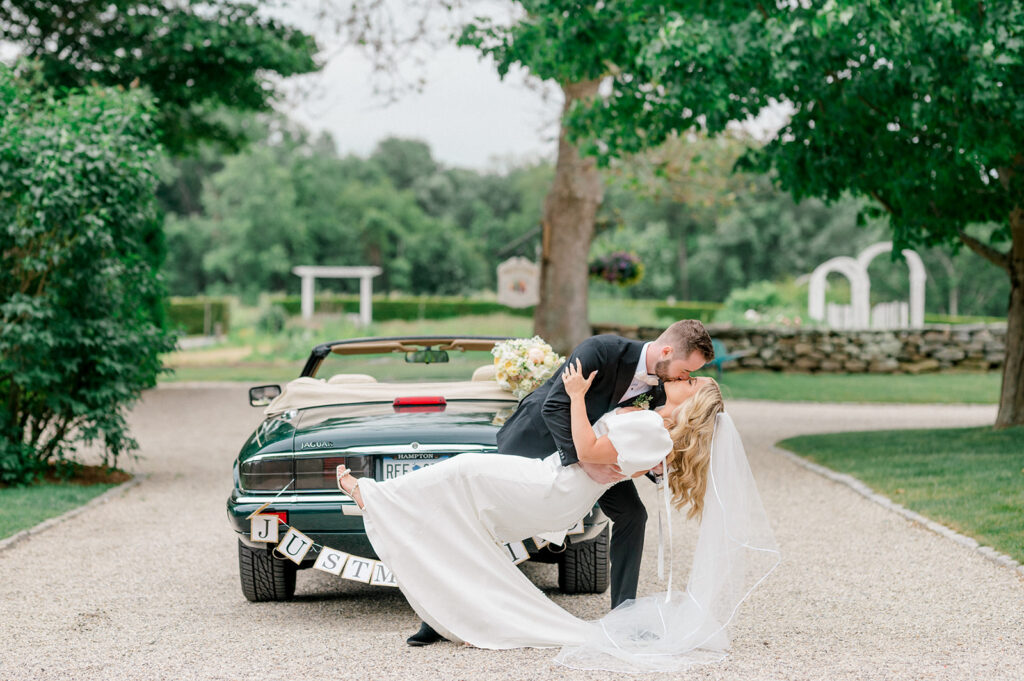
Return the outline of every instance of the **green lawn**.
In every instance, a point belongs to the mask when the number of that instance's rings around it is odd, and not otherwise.
[[[234,315],[235,328],[223,342],[214,347],[171,353],[164,362],[175,371],[160,378],[161,382],[188,381],[238,381],[248,383],[284,383],[299,375],[311,348],[319,342],[365,336],[387,336],[451,334],[531,336],[532,319],[506,314],[480,315],[452,319],[379,322],[363,330],[342,316],[320,315],[309,322],[291,318],[283,332],[269,333],[259,330],[258,309],[241,307]],[[726,397],[783,401],[921,403],[997,403],[1001,377],[998,372],[907,375],[849,374],[792,374],[726,371],[722,383]],[[486,354],[463,358],[453,353],[449,365],[405,365],[400,358],[367,366],[364,358],[340,360],[334,356],[321,368],[320,377],[338,373],[368,373],[382,380],[399,380],[426,377],[441,380],[469,378],[474,368],[491,360]],[[591,318],[614,319],[628,323],[655,322],[653,301],[596,300],[591,301]]]
[[[834,470],[854,476],[872,488],[908,508],[1024,562],[1024,426],[997,431],[987,428],[861,432],[800,436],[779,442],[780,446]]]
[[[82,505],[114,486],[113,484],[98,484],[88,485],[47,483],[26,487],[0,488],[0,515],[3,519],[0,529],[0,539],[10,536],[50,518]]]
[[[759,372],[725,372],[721,384],[725,398],[756,399],[779,401],[918,403],[955,403],[994,404],[998,402],[1001,379],[1000,372],[948,373],[916,375],[902,374],[790,374]]]

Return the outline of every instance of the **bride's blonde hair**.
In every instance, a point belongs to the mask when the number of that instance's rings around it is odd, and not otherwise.
[[[674,410],[667,425],[674,447],[667,457],[668,481],[675,507],[680,510],[689,504],[688,518],[701,517],[710,461],[712,439],[717,415],[724,411],[724,404],[719,385],[712,378],[709,383],[698,390],[695,394]]]

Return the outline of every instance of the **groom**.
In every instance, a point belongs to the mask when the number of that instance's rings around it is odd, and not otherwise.
[[[557,450],[563,465],[579,464],[597,483],[618,482],[599,499],[600,508],[613,522],[610,550],[611,570],[611,605],[613,609],[621,603],[636,597],[647,514],[633,482],[625,479],[615,465],[579,463],[573,443],[570,422],[570,401],[561,379],[563,364],[547,382],[525,397],[497,434],[498,452],[534,458],[544,458]],[[646,343],[611,335],[594,336],[583,341],[571,354],[567,361],[581,360],[583,376],[598,372],[586,396],[587,415],[592,424],[614,408],[631,404],[644,394],[652,393],[652,408],[664,403],[664,391],[660,382],[684,379],[714,357],[711,338],[701,322],[694,320],[683,320],[673,324],[655,340]],[[413,646],[427,645],[442,638],[424,622],[419,632],[406,641]]]

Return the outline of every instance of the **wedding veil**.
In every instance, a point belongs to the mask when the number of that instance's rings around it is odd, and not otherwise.
[[[554,660],[570,668],[624,672],[675,671],[696,664],[716,661],[725,657],[729,642],[727,629],[741,604],[779,563],[779,553],[738,433],[730,416],[724,412],[717,415],[712,444],[707,487],[697,543],[685,592],[672,592],[670,578],[667,592],[626,602],[593,624],[583,645],[564,647]]]

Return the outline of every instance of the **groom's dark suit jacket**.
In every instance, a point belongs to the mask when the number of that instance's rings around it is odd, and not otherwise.
[[[557,450],[564,466],[578,462],[571,434],[570,401],[561,380],[564,363],[549,380],[525,397],[497,434],[498,452],[542,459]],[[601,335],[586,339],[573,351],[567,361],[581,360],[584,378],[595,370],[599,371],[585,397],[588,418],[592,424],[615,407],[632,382],[644,343],[612,335]],[[664,394],[658,385],[654,391],[654,405],[664,402]]]

